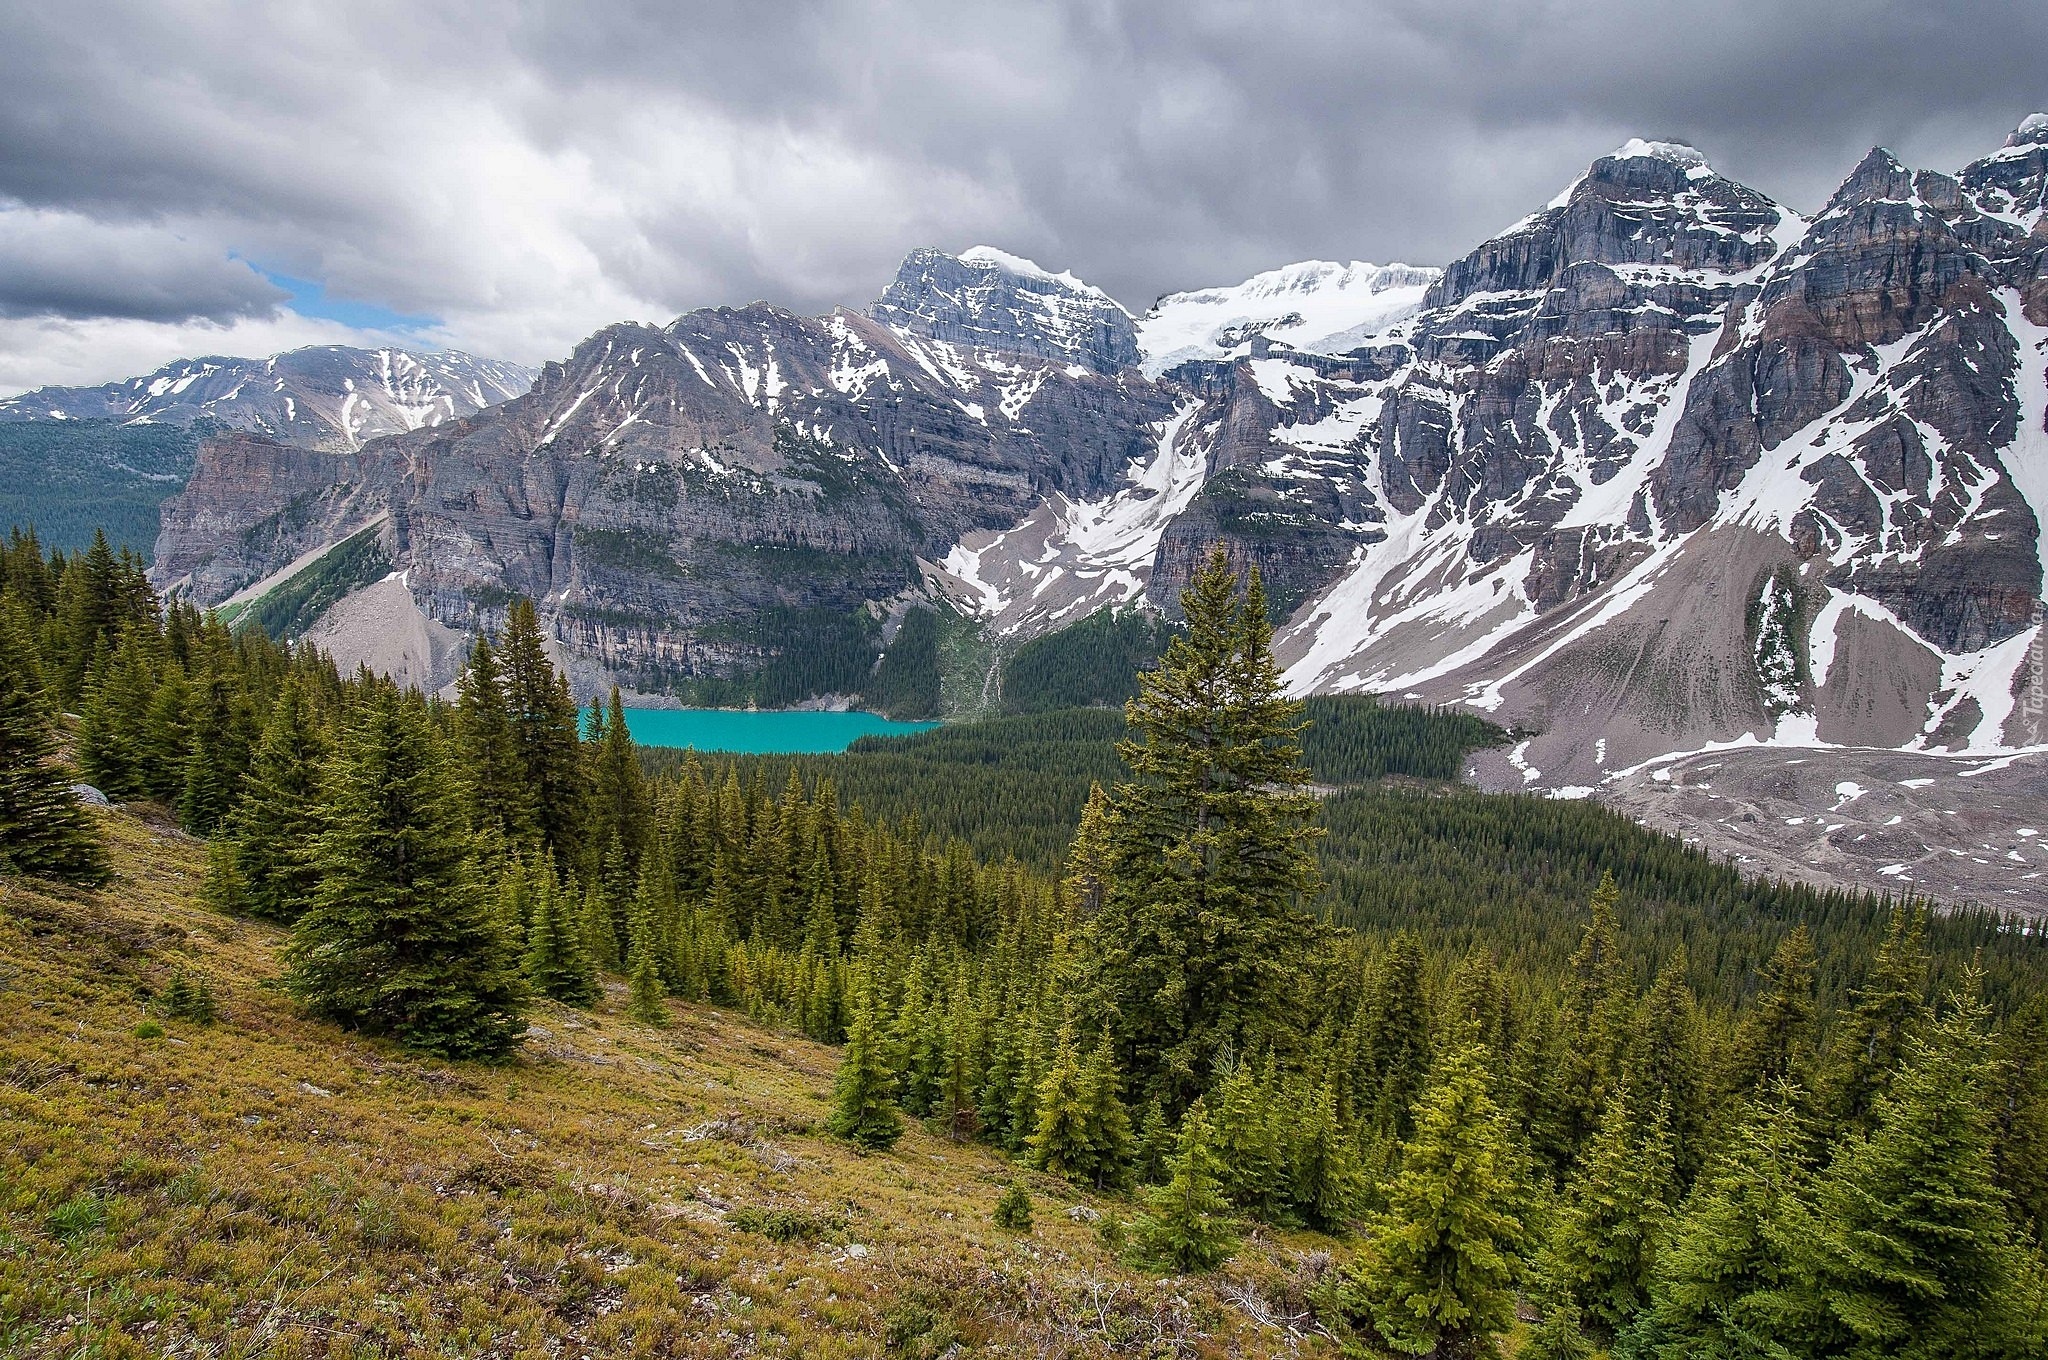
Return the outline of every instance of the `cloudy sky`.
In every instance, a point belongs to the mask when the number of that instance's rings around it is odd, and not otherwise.
[[[1190,0],[1029,3],[484,0],[72,0],[0,7],[0,394],[52,382],[105,381],[195,353],[262,354],[304,343],[390,338],[533,362],[556,356],[601,324],[765,298],[808,312],[871,299],[910,247],[994,244],[1090,279],[1138,311],[1165,290],[1221,283],[1304,257],[1442,263],[1551,196],[1589,161],[1632,135],[1694,142],[1725,172],[1808,211],[1873,143],[1917,165],[1953,168],[1996,147],[2024,113],[2048,105],[2048,7],[2039,0]]]

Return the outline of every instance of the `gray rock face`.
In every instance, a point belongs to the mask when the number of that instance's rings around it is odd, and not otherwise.
[[[840,617],[920,586],[919,557],[941,556],[963,533],[1010,524],[1050,496],[1098,496],[1152,447],[1171,399],[1132,368],[1109,372],[1016,350],[994,351],[892,329],[850,311],[812,319],[760,304],[692,313],[664,328],[618,324],[590,337],[564,362],[547,364],[527,395],[472,417],[377,441],[351,459],[310,459],[247,439],[210,441],[188,492],[166,506],[157,571],[209,604],[273,573],[317,542],[333,542],[384,512],[386,549],[427,621],[459,631],[495,625],[512,596],[536,599],[585,688],[616,679],[649,688],[746,671],[773,658],[759,624],[815,612]]]
[[[202,420],[306,448],[350,451],[375,438],[459,419],[523,393],[533,381],[534,370],[451,351],[431,352],[327,346],[295,350],[266,359],[210,358],[180,360],[146,376],[90,388],[44,388],[0,402],[0,421],[84,419],[190,426]]]
[[[870,310],[872,318],[900,332],[974,349],[1020,354],[1081,365],[1101,374],[1114,374],[1140,361],[1132,318],[1110,297],[1066,275],[1055,275],[985,246],[956,257],[925,248],[908,255],[895,278]]]
[[[584,682],[731,674],[765,658],[746,621],[799,610],[849,611],[936,591],[982,613],[997,633],[1027,635],[1133,599],[1170,611],[1193,566],[1220,540],[1289,613],[1276,644],[1295,690],[1372,690],[1473,707],[1534,732],[1505,775],[1544,787],[1599,788],[1615,771],[1710,743],[1851,743],[1988,750],[2048,740],[2041,531],[2048,491],[2048,118],[1954,175],[1914,169],[1873,151],[1810,222],[1716,173],[1690,148],[1635,142],[1598,161],[1556,201],[1443,269],[1421,301],[1330,332],[1315,285],[1350,273],[1305,265],[1181,299],[1147,318],[1164,351],[1139,355],[1128,315],[1092,288],[992,252],[914,253],[871,313],[804,319],[768,306],[692,313],[666,328],[609,327],[502,408],[368,445],[353,464],[255,466],[256,445],[219,444],[167,522],[158,557],[215,599],[379,514],[413,599],[439,628],[489,624],[512,592],[538,598]],[[1765,606],[1785,654],[1762,660]],[[1275,338],[1315,330],[1313,354]]]

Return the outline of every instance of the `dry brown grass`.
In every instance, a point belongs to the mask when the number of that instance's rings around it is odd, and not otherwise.
[[[1018,1169],[997,1153],[913,1129],[892,1154],[864,1157],[820,1132],[835,1052],[713,1008],[677,1006],[666,1031],[625,1020],[617,990],[595,1013],[544,1007],[517,1061],[499,1068],[432,1064],[302,1018],[273,987],[279,932],[212,914],[194,900],[204,854],[194,841],[124,813],[103,818],[122,874],[110,890],[88,894],[0,879],[0,1356],[516,1356],[1249,1355],[1329,1353],[1298,1307],[1303,1274],[1327,1265],[1323,1239],[1258,1237],[1218,1278],[1159,1281],[1121,1266],[1066,1209],[1075,1203],[1128,1217],[1132,1207],[1032,1175],[1038,1227],[1027,1237],[994,1228],[989,1214]],[[209,981],[223,1012],[211,1027],[164,1019],[162,1036],[147,1037],[148,1001],[178,967]]]

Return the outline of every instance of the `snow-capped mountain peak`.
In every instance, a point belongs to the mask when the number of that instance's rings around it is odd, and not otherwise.
[[[977,351],[1027,354],[1074,364],[1099,373],[1112,374],[1137,364],[1139,355],[1130,315],[1104,292],[1067,273],[1053,273],[1029,260],[983,245],[956,256],[925,247],[907,255],[894,279],[869,310],[869,316],[905,337],[936,341]]]
[[[532,384],[535,370],[452,351],[365,350],[343,346],[315,346],[261,358],[207,357],[174,361],[151,374],[95,387],[41,389],[0,402],[0,420],[112,420],[127,424],[190,425],[202,420],[308,447],[353,450],[369,439],[462,418],[521,394]]]
[[[1257,274],[1237,285],[1180,292],[1162,297],[1138,324],[1138,341],[1147,374],[1157,375],[1191,359],[1221,359],[1247,356],[1259,339],[1307,352],[1343,353],[1413,314],[1441,270],[1406,265],[1310,260]]]
[[[1689,169],[1711,170],[1706,157],[1694,147],[1681,143],[1632,138],[1610,153],[1606,159],[1622,160],[1635,159],[1657,159]]]
[[[978,245],[961,252],[957,259],[965,265],[990,266],[1015,276],[1059,285],[1064,288],[1087,294],[1114,303],[1108,294],[1067,271],[1055,272],[1046,269],[1033,261],[988,245]]]

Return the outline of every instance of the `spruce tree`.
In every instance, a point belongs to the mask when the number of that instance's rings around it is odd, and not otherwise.
[[[1134,1150],[1134,1177],[1139,1184],[1149,1186],[1163,1183],[1177,1143],[1177,1131],[1165,1115],[1162,1102],[1155,1096],[1147,1103],[1138,1125]]]
[[[1284,1212],[1288,1174],[1275,1124],[1274,1093],[1264,1090],[1249,1063],[1241,1060],[1226,1065],[1211,1097],[1215,1108],[1214,1143],[1223,1171],[1225,1192],[1233,1206],[1268,1222],[1280,1222]]]
[[[1762,1342],[1776,1331],[1780,1293],[1790,1281],[1790,1240],[1810,1216],[1806,1204],[1811,1192],[1813,1136],[1804,1119],[1802,1094],[1783,1080],[1748,1106],[1733,1139],[1708,1168],[1674,1220],[1652,1275],[1650,1311],[1665,1339],[1658,1354],[1671,1360],[1741,1360],[1764,1352]]]
[[[473,827],[481,833],[492,829],[515,854],[534,849],[538,831],[534,792],[515,737],[503,675],[496,653],[487,639],[479,635],[472,649],[469,663],[458,680],[454,727]]]
[[[1338,1233],[1360,1209],[1366,1197],[1366,1180],[1355,1146],[1339,1120],[1334,1084],[1303,1081],[1295,1090],[1283,1126],[1284,1145],[1289,1169],[1288,1205],[1294,1215],[1319,1230]]]
[[[1425,963],[1421,942],[1411,931],[1396,934],[1383,954],[1364,1008],[1365,1047],[1370,1060],[1363,1087],[1373,1093],[1372,1126],[1383,1137],[1398,1141],[1408,1137],[1412,1107],[1424,1088],[1429,1070],[1428,1010],[1423,981]]]
[[[1487,1054],[1469,1044],[1445,1056],[1415,1111],[1415,1127],[1368,1248],[1351,1272],[1342,1295],[1348,1309],[1390,1348],[1412,1355],[1464,1356],[1490,1353],[1493,1338],[1509,1330],[1514,1320],[1515,1247],[1521,1234],[1507,1124],[1489,1091]]]
[[[13,618],[0,614],[0,872],[93,885],[104,883],[110,871],[95,828],[71,788],[67,772],[55,763],[55,751],[32,645]]]
[[[628,958],[629,986],[628,1013],[634,1019],[657,1026],[667,1026],[669,1020],[659,960],[659,946],[652,911],[644,899],[636,898],[636,907],[632,917]]]
[[[1135,778],[1116,784],[1109,821],[1110,879],[1100,912],[1088,926],[1082,989],[1096,1013],[1114,1024],[1121,1061],[1138,1089],[1177,1108],[1207,1086],[1217,1056],[1293,1028],[1292,998],[1316,927],[1301,905],[1319,886],[1312,853],[1314,804],[1300,760],[1301,707],[1281,690],[1262,589],[1255,571],[1241,601],[1227,557],[1219,547],[1182,597],[1187,624],[1125,710],[1134,737],[1118,747]]]
[[[189,750],[185,764],[185,779],[178,800],[179,820],[194,835],[212,836],[239,805],[250,754],[249,717],[235,678],[223,657],[216,655],[194,684],[188,716]]]
[[[1825,1106],[1837,1126],[1867,1128],[1875,1100],[1889,1087],[1892,1075],[1904,1058],[1908,1042],[1925,1019],[1927,962],[1924,945],[1925,911],[1901,906],[1894,908],[1885,937],[1867,973],[1858,986],[1829,1046],[1828,1063],[1821,1092]]]
[[[167,761],[175,767],[183,765],[182,742],[176,750],[153,749],[151,709],[157,685],[142,635],[131,632],[122,639],[117,650],[93,657],[85,677],[75,751],[82,775],[113,802],[128,802],[151,795],[151,771]]]
[[[648,812],[646,791],[638,754],[627,727],[619,688],[612,686],[608,710],[601,710],[603,719],[593,763],[595,790],[592,830],[598,845],[610,845],[616,842],[625,872],[637,871],[646,839]]]
[[[1647,1110],[1625,1086],[1614,1094],[1566,1190],[1566,1198],[1546,1248],[1550,1274],[1579,1301],[1593,1330],[1611,1338],[1629,1324],[1643,1304],[1675,1190],[1667,1107],[1661,1104]]]
[[[414,1049],[450,1058],[495,1059],[510,1051],[524,1031],[525,988],[469,872],[466,817],[425,710],[384,691],[362,701],[338,754],[314,861],[320,877],[311,908],[299,919],[287,948],[287,986],[314,1014],[366,1033],[389,1036]]]
[[[589,951],[580,914],[573,909],[576,901],[573,888],[558,882],[551,858],[544,854],[533,871],[529,892],[532,916],[526,932],[525,973],[535,992],[579,1008],[593,1005],[602,993],[597,969]]]
[[[566,868],[583,864],[588,795],[578,724],[578,711],[565,682],[548,659],[533,602],[522,599],[512,603],[502,647],[503,679],[513,736],[526,786],[532,791],[538,826],[544,844]]]
[[[904,1122],[893,1102],[895,1083],[882,1052],[872,1006],[865,997],[855,1011],[835,1085],[833,1110],[827,1120],[828,1131],[868,1150],[891,1148],[904,1132]]]
[[[977,1001],[964,978],[956,984],[955,996],[946,1017],[942,1083],[937,1114],[945,1120],[948,1135],[957,1141],[966,1141],[981,1130],[977,1099],[981,1082],[982,1018]]]
[[[992,1217],[996,1226],[1011,1231],[1030,1233],[1033,1224],[1031,1199],[1023,1181],[1013,1181],[998,1201]]]
[[[1068,858],[1068,868],[1065,883],[1076,917],[1083,921],[1092,920],[1100,911],[1107,895],[1113,865],[1113,844],[1111,838],[1112,805],[1101,783],[1092,784]]]
[[[1762,993],[1740,1025],[1730,1058],[1728,1084],[1738,1096],[1753,1094],[1786,1078],[1800,1081],[1812,1057],[1816,1008],[1814,994],[1816,962],[1812,935],[1802,923],[1784,938],[1761,973]]]
[[[1081,1182],[1090,1178],[1095,1164],[1087,1127],[1087,1114],[1083,1101],[1082,1065],[1072,1024],[1061,1028],[1054,1052],[1036,1092],[1036,1125],[1028,1141],[1033,1166]]]
[[[1238,1237],[1222,1192],[1222,1168],[1211,1145],[1211,1132],[1203,1102],[1198,1098],[1184,1115],[1175,1152],[1166,1165],[1166,1182],[1145,1192],[1146,1211],[1131,1227],[1130,1240],[1134,1254],[1149,1264],[1184,1274],[1205,1272],[1218,1267],[1235,1253]]]
[[[1705,1098],[1700,1078],[1705,1066],[1698,1038],[1698,1022],[1694,997],[1685,979],[1688,966],[1687,950],[1681,945],[1658,975],[1638,1014],[1627,1068],[1629,1083],[1646,1109],[1662,1105],[1669,1110],[1673,1160],[1679,1183],[1689,1183],[1698,1168]]]
[[[2048,997],[2031,998],[2005,1026],[2000,1040],[1992,1109],[1996,1126],[1995,1156],[1998,1182],[2010,1198],[2015,1219],[2038,1243],[2048,1239]]]
[[[1619,1073],[1619,1061],[1629,1035],[1628,1010],[1631,998],[1628,969],[1620,954],[1618,911],[1620,896],[1611,872],[1604,871],[1590,901],[1590,919],[1570,963],[1560,1002],[1560,1023],[1569,1040],[1561,1049],[1549,1102],[1560,1120],[1565,1153],[1576,1152],[1591,1136]]]
[[[1105,1031],[1081,1070],[1080,1097],[1085,1134],[1090,1156],[1089,1178],[1098,1189],[1121,1189],[1130,1183],[1134,1141],[1131,1123],[1121,1098],[1121,1082],[1110,1037]]]
[[[229,844],[245,910],[267,919],[284,922],[295,920],[309,904],[320,876],[311,854],[320,824],[322,771],[331,749],[301,685],[287,678],[272,703],[269,718],[253,753],[241,800],[221,831],[222,839]]]
[[[1930,1036],[1907,1040],[1907,1060],[1876,1104],[1873,1131],[1842,1144],[1815,1186],[1812,1215],[1791,1238],[1792,1271],[1805,1286],[1780,1336],[1825,1353],[1932,1360],[1937,1357],[2038,1355],[2048,1350],[2048,1318],[2039,1313],[2041,1261],[2017,1242],[1993,1176],[1991,1122],[1986,1106],[1992,1057],[1974,977]]]
[[[603,885],[592,880],[582,893],[582,905],[577,925],[585,949],[595,969],[601,972],[617,972],[622,965],[622,952],[615,925],[614,914]]]

